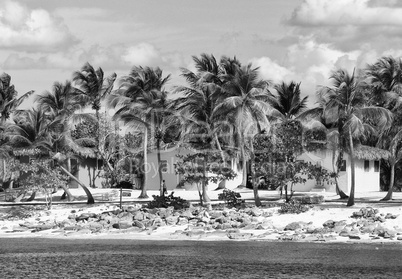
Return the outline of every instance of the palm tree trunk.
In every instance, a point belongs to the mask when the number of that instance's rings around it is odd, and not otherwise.
[[[242,165],[242,169],[243,175],[242,180],[241,187],[245,187],[247,184],[247,162],[245,156],[245,152],[244,147],[245,146],[241,145],[241,151]]]
[[[143,179],[141,187],[141,193],[139,197],[140,198],[148,198],[147,192],[146,191],[147,177],[146,168],[148,164],[147,152],[148,138],[148,129],[145,125],[144,133],[143,148]]]
[[[156,141],[157,154],[158,166],[159,183],[160,187],[160,196],[163,196],[163,187],[162,183],[163,179],[161,162],[160,145],[160,138],[158,137]]]
[[[209,203],[210,202],[211,202],[210,198],[208,196],[206,191],[207,187],[207,173],[206,175],[207,167],[208,155],[206,155],[204,156],[203,165],[203,172],[202,189],[202,194],[203,202]]]
[[[94,204],[95,202],[93,197],[91,193],[86,186],[73,175],[66,169],[60,165],[59,164],[60,169],[68,176],[75,181],[82,187],[85,192],[87,196],[87,204]]]
[[[226,163],[224,153],[219,142],[219,140],[217,135],[215,132],[214,136],[216,144],[221,156],[222,161],[225,166]],[[218,185],[218,186],[216,190],[226,189],[226,179],[223,179]]]
[[[255,203],[256,206],[258,207],[262,205],[261,202],[258,192],[258,186],[259,186],[257,182],[255,167],[255,156],[253,142],[251,142],[252,155],[251,156],[251,171],[253,179],[253,191]]]
[[[392,199],[393,193],[393,189],[395,177],[395,166],[396,162],[395,164],[394,162],[390,164],[390,169],[391,167],[390,174],[390,178],[389,187],[388,191],[386,195],[382,200],[383,201],[388,201]]]
[[[349,138],[350,155],[351,167],[351,188],[349,198],[347,204],[347,206],[352,206],[356,203],[354,202],[355,188],[355,168],[354,153],[353,140],[352,136],[351,127],[348,128]]]
[[[336,188],[336,192],[339,196],[340,194],[340,199],[345,199],[350,197],[344,193],[340,188],[338,182],[338,178],[337,180],[339,173],[339,167],[336,162],[338,161],[336,157],[336,151],[334,148],[333,150],[332,165],[334,173],[335,173],[335,177],[334,177]],[[340,155],[339,155],[340,157],[342,156]]]

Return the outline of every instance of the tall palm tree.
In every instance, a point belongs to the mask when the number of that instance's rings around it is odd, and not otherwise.
[[[14,85],[11,84],[11,79],[10,75],[4,73],[0,75],[0,129],[4,131],[6,123],[10,117],[18,108],[22,103],[26,99],[33,94],[34,91],[30,91],[26,93],[19,97],[18,98],[18,93],[15,89]],[[3,170],[2,171],[3,174],[1,178],[3,182],[7,179],[6,176],[6,163],[5,159],[8,157],[7,147],[4,147],[0,153],[0,157],[2,161]],[[0,141],[4,141],[3,136],[3,132],[0,135]]]
[[[400,131],[402,126],[400,108],[401,103],[402,105],[402,59],[400,58],[396,59],[390,56],[380,58],[375,64],[368,65],[365,73],[367,80],[367,86],[369,90],[371,103],[387,108],[393,112],[394,118],[393,123],[391,128],[387,130],[379,136],[378,146],[389,151],[391,156],[386,161],[390,168],[390,178],[387,195],[382,200],[391,200],[392,196],[395,178],[395,167],[401,159],[402,153],[400,143],[401,139],[401,135]]]
[[[355,182],[355,169],[354,146],[354,140],[358,140],[370,133],[377,131],[381,132],[391,124],[392,116],[389,110],[381,107],[371,106],[367,106],[367,99],[363,91],[360,86],[360,79],[356,77],[354,72],[350,75],[347,71],[340,69],[332,73],[331,77],[332,81],[332,87],[323,87],[319,94],[322,103],[324,104],[323,109],[323,116],[330,122],[336,122],[340,134],[344,135],[345,141],[340,143],[342,145],[347,145],[350,157],[351,165],[351,188],[347,206],[354,206]]]
[[[253,157],[253,149],[252,142],[254,136],[263,130],[268,128],[269,124],[267,117],[271,110],[269,103],[270,95],[268,88],[269,83],[265,80],[258,79],[258,68],[254,68],[249,64],[238,69],[232,77],[223,84],[222,89],[224,97],[216,107],[213,114],[219,119],[225,118],[234,124],[236,128],[236,133],[240,155],[242,160],[243,176],[242,185],[245,186],[247,178],[247,164],[246,145],[250,149]],[[260,205],[257,189],[256,181],[253,182],[256,201],[256,205]]]
[[[167,113],[168,102],[167,99],[167,93],[163,88],[170,78],[170,75],[163,77],[163,71],[159,68],[142,67],[140,66],[132,69],[128,76],[122,78],[119,87],[108,97],[107,102],[108,107],[116,110],[115,115],[116,119],[121,119],[129,128],[136,129],[143,126],[144,132],[143,148],[144,150],[144,165],[147,165],[148,130],[155,136],[158,164],[158,173],[160,181],[160,185],[161,196],[163,191],[162,186],[163,176],[162,178],[161,163],[160,146],[163,135],[165,117]],[[144,172],[142,190],[139,198],[144,198],[148,197],[146,190],[146,175]]]
[[[48,121],[48,134],[51,138],[52,147],[51,148],[52,153],[59,154],[57,158],[63,157],[62,161],[58,160],[60,167],[67,175],[78,183],[84,190],[88,198],[88,203],[93,203],[94,201],[91,193],[85,185],[71,174],[71,158],[73,154],[94,153],[92,149],[85,147],[81,145],[71,137],[71,130],[73,130],[76,123],[80,123],[84,120],[94,122],[94,118],[91,114],[75,113],[85,106],[85,102],[80,102],[74,97],[74,93],[76,90],[72,85],[70,81],[66,81],[64,84],[57,82],[54,84],[52,92],[47,91],[37,96],[36,100],[39,110],[44,112]],[[73,200],[74,198],[68,189],[64,189],[68,200]],[[67,164],[67,169],[62,166],[65,163]]]

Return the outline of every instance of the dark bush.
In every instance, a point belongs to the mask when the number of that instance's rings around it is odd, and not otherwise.
[[[218,199],[221,200],[225,201],[226,204],[230,207],[237,207],[241,206],[244,202],[244,201],[241,197],[240,193],[238,193],[234,191],[226,189],[224,189],[222,193],[218,195]]]
[[[297,214],[301,213],[306,212],[311,208],[313,208],[313,206],[311,205],[302,204],[298,201],[294,200],[292,200],[288,203],[286,203],[282,204],[280,210],[279,208],[279,213],[284,214]]]
[[[167,196],[152,195],[153,199],[153,200],[148,203],[147,207],[151,209],[156,208],[163,208],[174,207],[175,210],[177,210],[189,207],[189,203],[184,199],[180,197],[176,197],[174,196],[174,192],[171,192],[171,194]]]

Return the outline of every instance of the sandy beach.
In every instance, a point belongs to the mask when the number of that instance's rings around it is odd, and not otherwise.
[[[154,212],[153,223],[146,223],[146,218],[140,222],[136,220],[135,213],[141,211],[143,206],[152,199],[138,199],[139,191],[135,190],[131,191],[131,196],[122,197],[123,210],[120,210],[118,191],[110,189],[92,189],[96,203],[92,205],[85,204],[86,197],[82,189],[72,189],[76,201],[68,203],[60,201],[61,191],[55,194],[52,209],[48,211],[40,202],[40,196],[38,202],[24,203],[0,203],[0,238],[16,237],[85,238],[108,239],[178,240],[240,240],[330,242],[345,242],[402,243],[402,193],[395,193],[394,200],[387,202],[378,202],[383,196],[384,192],[373,192],[356,195],[356,206],[346,207],[346,201],[340,201],[335,193],[297,193],[296,196],[309,195],[323,195],[325,203],[312,205],[308,211],[298,214],[280,214],[278,211],[283,201],[279,199],[278,193],[273,191],[259,191],[263,204],[261,208],[254,207],[252,189],[236,189],[246,201],[246,208],[238,210],[226,208],[205,210],[197,205],[197,192],[179,190],[173,194],[192,202],[188,212],[198,212],[193,216],[182,218],[183,212],[172,212],[171,216],[177,216],[174,222],[169,221],[169,216],[162,216],[160,212]],[[120,212],[119,219],[124,211],[132,212],[131,220],[135,220],[132,226],[125,227],[115,226],[94,230],[91,224],[110,212]],[[363,217],[357,219],[354,213],[372,209],[375,218],[368,221]],[[231,220],[229,225],[216,225],[220,220],[216,213],[221,212]],[[218,204],[218,195],[222,190],[208,192],[213,204]],[[247,224],[242,224],[239,216],[249,216]],[[78,218],[87,214],[92,214],[93,219],[83,218]],[[149,196],[158,195],[158,191],[148,191]],[[160,219],[160,223],[155,223],[155,218]],[[73,224],[69,221],[75,217]],[[371,230],[365,227],[370,226]]]

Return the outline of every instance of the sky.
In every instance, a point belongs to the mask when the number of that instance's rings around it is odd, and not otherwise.
[[[11,75],[13,83],[20,94],[33,90],[37,93],[51,90],[54,82],[64,82],[71,79],[73,72],[79,70],[87,61],[95,68],[101,67],[107,76],[115,72],[120,77],[128,74],[133,66],[161,67],[165,75],[172,75],[166,89],[186,83],[180,75],[180,68],[194,69],[192,57],[203,53],[212,54],[218,59],[223,55],[238,58],[243,65],[250,63],[260,69],[261,78],[268,79],[274,83],[295,81],[301,83],[301,95],[310,97],[309,105],[314,105],[317,86],[330,85],[330,72],[340,67],[352,71],[373,63],[382,56],[402,56],[402,1],[394,0],[196,0],[121,0],[117,1],[103,0],[1,0],[0,11],[0,71]]]

